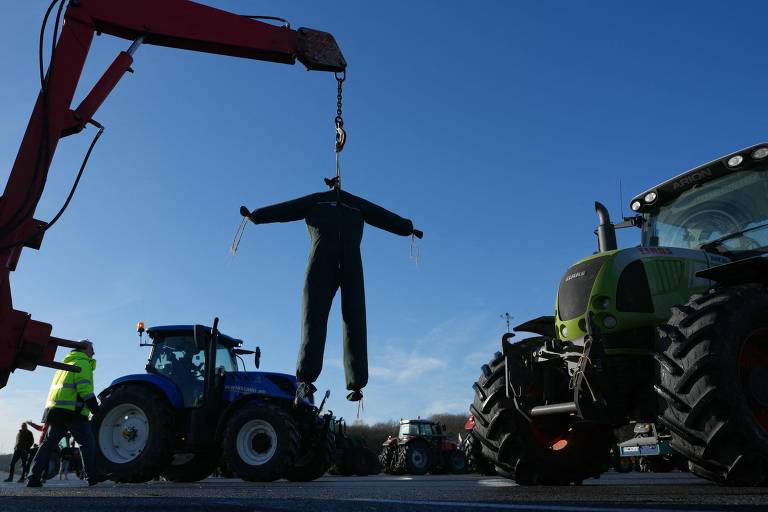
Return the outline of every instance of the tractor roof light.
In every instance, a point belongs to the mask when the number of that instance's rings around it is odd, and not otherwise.
[[[752,159],[758,160],[762,159],[768,156],[768,147],[760,147],[753,151],[751,155]]]
[[[651,192],[650,192],[644,196],[644,199],[646,203],[652,203],[656,200],[658,196],[656,192],[655,191]]]
[[[137,323],[137,331],[140,335],[141,334],[145,331],[145,326],[144,322],[141,322],[141,321]]]
[[[631,205],[631,209],[634,211],[639,211],[642,205],[640,201],[634,201]]]
[[[743,156],[739,155],[734,155],[736,156],[733,156],[727,160],[727,164],[729,167],[734,168],[738,166],[742,163],[744,159]]]

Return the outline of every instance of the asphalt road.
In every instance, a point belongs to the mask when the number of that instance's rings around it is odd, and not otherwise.
[[[768,510],[768,489],[720,487],[685,473],[651,474],[630,473],[625,475],[609,473],[597,480],[589,480],[579,487],[521,487],[501,477],[484,477],[477,475],[446,475],[415,477],[401,477],[384,475],[365,477],[325,477],[313,482],[299,484],[282,481],[266,484],[248,483],[237,480],[213,478],[194,484],[155,482],[144,484],[123,484],[103,483],[91,488],[77,480],[47,482],[43,489],[29,489],[17,483],[0,483],[0,512],[36,512],[40,511],[73,512],[152,512],[162,510],[203,511],[295,511],[341,512],[414,511],[427,512],[506,511],[578,512],[595,510],[604,512],[702,510]]]

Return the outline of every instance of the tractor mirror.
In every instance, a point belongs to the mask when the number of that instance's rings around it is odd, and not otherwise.
[[[254,352],[254,359],[255,367],[258,369],[260,366],[260,362],[261,352],[260,347],[257,346]]]

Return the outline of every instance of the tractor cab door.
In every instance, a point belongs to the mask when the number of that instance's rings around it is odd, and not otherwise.
[[[153,340],[154,347],[147,366],[149,372],[165,376],[175,383],[182,396],[185,408],[197,408],[203,405],[205,397],[206,363],[206,348],[198,345],[194,336],[189,333],[178,332],[180,333],[155,333]]]

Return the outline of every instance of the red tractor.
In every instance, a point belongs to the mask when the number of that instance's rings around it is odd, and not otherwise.
[[[418,419],[414,420],[401,420],[397,437],[389,436],[383,445],[379,455],[379,459],[385,472],[391,474],[406,474],[423,475],[428,472],[437,473],[465,473],[467,468],[463,452],[458,449],[457,443],[448,439],[445,433],[445,427],[432,421]]]

